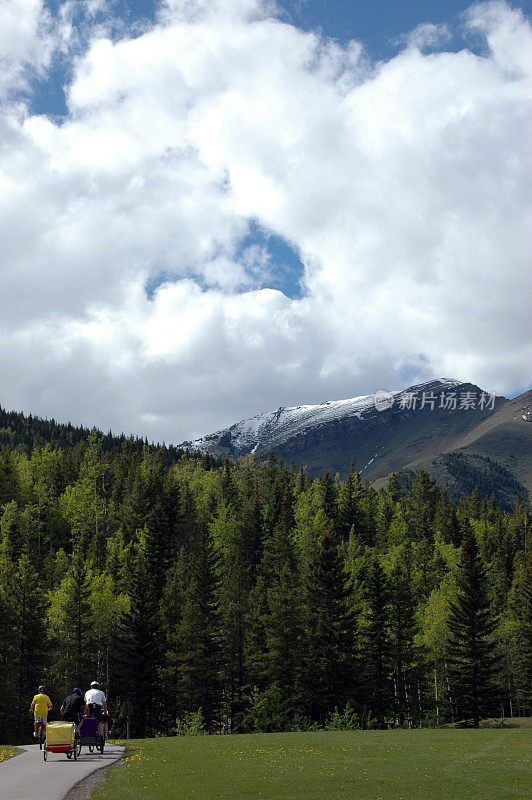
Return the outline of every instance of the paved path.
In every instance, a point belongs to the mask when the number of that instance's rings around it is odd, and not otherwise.
[[[22,746],[22,753],[0,764],[0,800],[62,800],[73,786],[89,774],[118,760],[122,755],[124,748],[106,743],[103,755],[99,753],[90,754],[85,746],[77,761],[67,759],[66,755],[49,753],[47,762],[44,762],[42,752],[37,745]]]

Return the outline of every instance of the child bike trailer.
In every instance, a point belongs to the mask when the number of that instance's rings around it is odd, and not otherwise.
[[[99,723],[98,719],[91,717],[84,717],[81,722],[79,733],[80,737],[79,744],[79,748],[78,752],[81,752],[81,746],[87,746],[90,753],[93,753],[95,749],[103,755],[105,739],[103,735],[98,732]]]
[[[44,761],[47,761],[48,753],[65,753],[68,759],[73,758],[77,761],[77,747],[75,741],[75,727],[74,723],[66,722],[49,722],[46,728],[46,738],[44,744],[43,753]]]

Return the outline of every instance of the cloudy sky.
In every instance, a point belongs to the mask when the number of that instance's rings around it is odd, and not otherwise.
[[[532,372],[530,207],[532,37],[527,4],[397,0],[177,0],[108,2],[104,0],[0,0],[0,404],[5,408],[176,442],[210,432],[260,411],[402,387],[435,376],[456,377],[511,396],[530,386]]]

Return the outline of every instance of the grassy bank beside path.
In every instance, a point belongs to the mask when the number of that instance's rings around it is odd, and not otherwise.
[[[165,738],[131,741],[122,765],[110,769],[104,783],[93,793],[93,800],[129,800],[144,797],[154,800],[289,800],[497,800],[532,797],[531,757],[532,731],[526,729],[476,730],[352,731]]]
[[[19,749],[13,746],[7,745],[0,745],[0,763],[1,763],[10,758],[18,754],[20,751]]]

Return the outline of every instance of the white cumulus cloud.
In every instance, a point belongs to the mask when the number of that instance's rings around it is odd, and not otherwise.
[[[341,45],[281,21],[274,4],[251,0],[167,0],[153,25],[142,32],[95,27],[81,51],[72,58],[65,119],[33,115],[24,106],[7,100],[0,121],[0,210],[3,241],[1,253],[0,340],[4,406],[175,441],[194,437],[276,405],[336,399],[439,375],[450,375],[510,394],[530,382],[530,199],[531,29],[522,12],[499,2],[475,4],[463,20],[464,49],[445,52],[447,29],[420,25],[391,59],[371,65],[360,42]],[[17,0],[20,20],[11,15],[17,49],[0,39],[8,69],[6,92],[19,88],[27,72],[45,70],[51,51],[46,16],[37,0]],[[248,245],[246,237],[252,228],[283,238],[301,256],[301,296],[291,297],[268,287],[272,266],[264,245]]]

